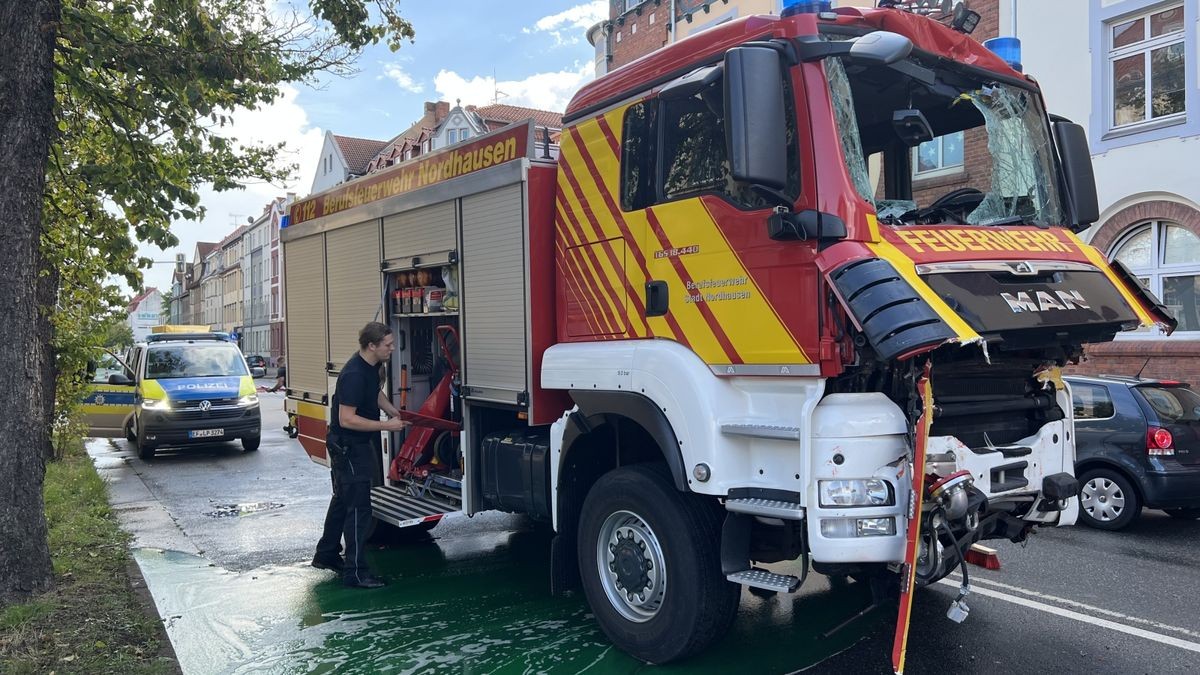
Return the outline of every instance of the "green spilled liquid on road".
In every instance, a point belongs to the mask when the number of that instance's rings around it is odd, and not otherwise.
[[[232,573],[188,554],[150,549],[135,552],[185,673],[636,673],[786,673],[805,668],[851,646],[890,612],[876,612],[827,638],[818,637],[870,603],[866,586],[852,583],[830,585],[822,576],[812,574],[800,594],[761,598],[744,591],[736,625],[727,637],[698,657],[665,667],[647,666],[612,647],[596,625],[580,592],[561,599],[549,596],[549,537],[531,531],[502,531],[477,536],[430,541],[371,551],[371,566],[391,584],[382,590],[366,591],[344,588],[333,574],[298,565]]]

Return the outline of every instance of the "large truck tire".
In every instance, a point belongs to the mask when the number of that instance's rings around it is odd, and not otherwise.
[[[619,648],[648,663],[660,664],[684,658],[700,651],[727,632],[736,615],[741,586],[728,582],[722,573],[719,555],[721,512],[717,505],[699,496],[677,492],[664,465],[642,464],[617,469],[601,477],[589,492],[582,509],[578,540],[578,556],[584,592],[603,632]]]

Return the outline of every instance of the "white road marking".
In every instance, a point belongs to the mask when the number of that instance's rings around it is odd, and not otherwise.
[[[1195,638],[1200,639],[1200,632],[1114,611],[1090,605],[1077,601],[985,579],[979,579],[976,575],[972,580],[972,588],[977,584],[994,587],[1058,603],[1072,606],[1095,613],[1104,614],[1124,621],[1142,624],[1161,630],[1171,631]],[[961,576],[955,572],[949,577],[961,581]]]
[[[1189,641],[1134,627],[1028,599],[986,588],[972,585],[971,594],[994,598],[1047,613],[1157,642],[1189,651],[1200,653],[1200,643]],[[937,583],[957,588],[959,582],[943,579]]]

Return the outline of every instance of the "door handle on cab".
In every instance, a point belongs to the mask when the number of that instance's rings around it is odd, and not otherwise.
[[[646,283],[645,288],[645,313],[647,317],[662,316],[668,312],[669,306],[669,296],[666,281],[652,280]]]

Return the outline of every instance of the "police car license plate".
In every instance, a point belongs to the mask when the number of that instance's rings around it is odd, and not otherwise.
[[[199,438],[220,437],[224,435],[224,429],[206,429],[204,430],[195,430],[189,432],[189,438]]]

